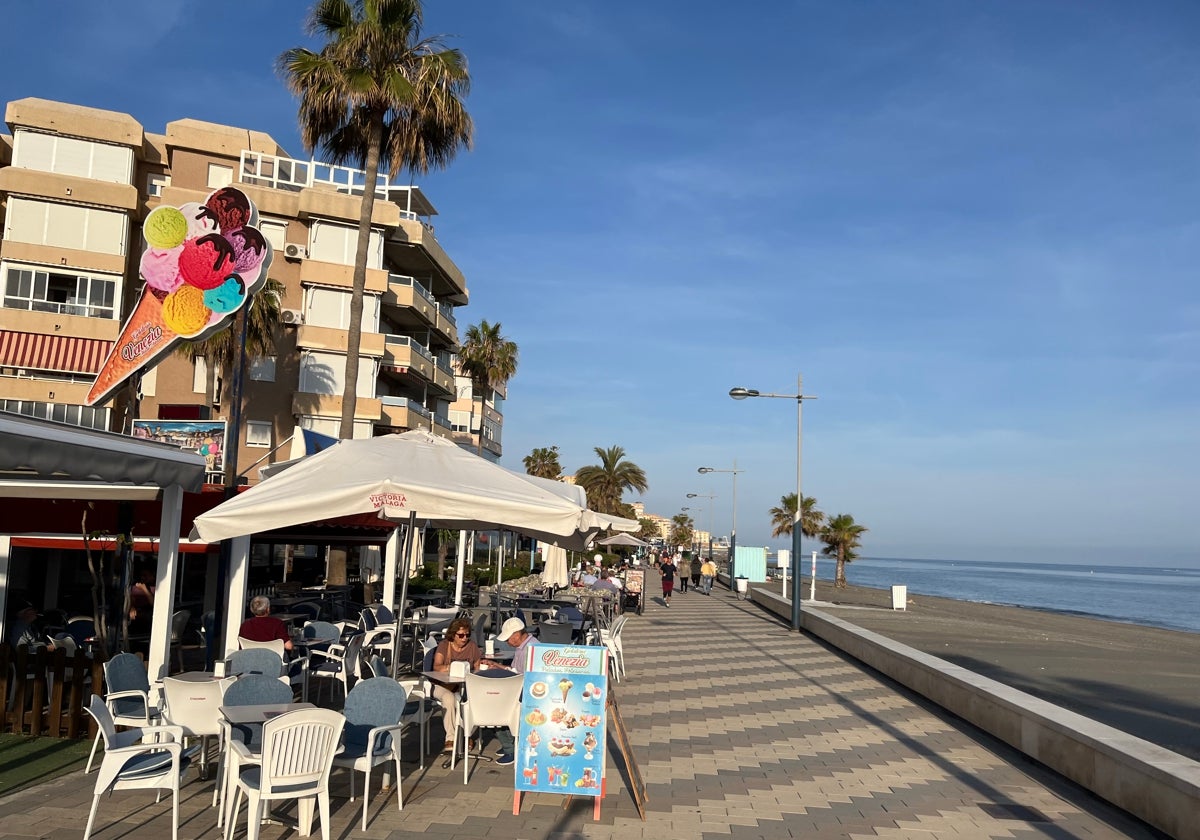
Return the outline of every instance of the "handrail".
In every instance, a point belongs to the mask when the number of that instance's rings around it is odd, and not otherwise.
[[[439,307],[439,305],[430,292],[415,277],[390,273],[388,277],[389,285],[394,284],[413,288],[414,291],[435,307]]]
[[[433,356],[427,348],[412,337],[384,333],[385,344],[395,344],[403,346],[407,346],[431,362],[435,361]]]
[[[315,187],[331,187],[337,192],[349,195],[362,195],[366,186],[365,172],[361,169],[319,162],[314,159],[304,161],[244,149],[241,153],[238,177],[240,182],[284,190],[293,191]],[[393,193],[408,195],[413,187],[389,183],[386,173],[379,173],[375,188],[376,196],[396,203],[403,218],[421,222],[419,214],[403,208],[410,203],[393,199]]]
[[[380,398],[383,405],[393,407],[405,408],[414,412],[423,417],[428,418],[432,417],[430,411],[423,405],[407,397],[389,396],[384,396]]]

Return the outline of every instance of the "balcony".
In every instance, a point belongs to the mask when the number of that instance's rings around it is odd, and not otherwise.
[[[403,397],[385,396],[380,398],[382,403],[380,423],[394,428],[413,429],[429,429],[435,424],[431,413],[418,401]]]
[[[350,196],[362,196],[366,187],[365,173],[360,169],[323,163],[311,159],[307,161],[293,159],[247,150],[242,150],[239,171],[239,182],[273,189],[297,192],[307,188],[324,189]],[[401,218],[417,222],[432,233],[434,228],[422,217],[436,216],[436,211],[416,186],[389,184],[386,173],[379,173],[375,188],[375,196],[398,206]]]
[[[387,289],[381,299],[382,305],[396,310],[389,313],[402,326],[408,328],[427,329],[438,325],[438,305],[429,292],[414,277],[389,273]]]
[[[348,330],[305,324],[298,328],[296,336],[297,348],[311,350],[320,350],[345,354],[348,341]],[[386,355],[385,337],[379,333],[361,332],[360,337],[360,357],[377,357]]]
[[[295,391],[292,400],[292,414],[299,416],[306,416],[332,418],[341,418],[342,395],[326,395]],[[381,416],[381,400],[360,396],[355,400],[355,419],[362,421],[378,421]]]

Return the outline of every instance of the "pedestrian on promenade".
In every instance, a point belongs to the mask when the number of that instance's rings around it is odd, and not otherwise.
[[[711,595],[711,589],[717,573],[716,566],[711,557],[705,560],[700,569],[701,581],[700,586],[703,593],[707,595]]]
[[[680,561],[677,568],[679,579],[679,585],[681,593],[686,593],[692,572],[692,562],[690,556],[685,554]]]
[[[666,607],[670,608],[671,597],[674,586],[674,582],[677,571],[677,567],[671,557],[665,557],[659,567],[659,571],[662,576],[662,590],[664,603]]]

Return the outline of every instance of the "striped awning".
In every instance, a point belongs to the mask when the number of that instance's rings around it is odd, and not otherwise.
[[[0,366],[88,374],[97,374],[113,343],[109,341],[57,335],[0,330]]]

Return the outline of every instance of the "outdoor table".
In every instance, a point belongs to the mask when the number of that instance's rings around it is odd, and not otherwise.
[[[271,616],[276,618],[286,624],[290,624],[298,619],[302,619],[306,620],[310,618],[310,615],[306,613],[290,613],[286,612],[276,613],[272,612]]]
[[[428,605],[437,603],[443,601],[446,597],[446,593],[421,593],[423,594],[409,595],[409,599],[415,603]]]
[[[171,675],[172,679],[185,682],[207,682],[219,679],[223,679],[226,677],[218,677],[211,671],[191,671],[189,672],[184,672]]]

